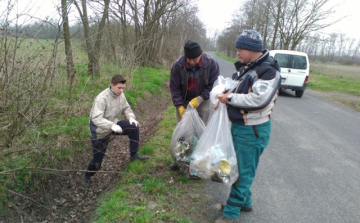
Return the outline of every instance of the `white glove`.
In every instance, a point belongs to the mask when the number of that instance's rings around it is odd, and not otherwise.
[[[130,118],[129,121],[129,122],[131,125],[134,124],[136,124],[134,125],[138,127],[139,124],[138,123],[134,118]]]
[[[119,125],[115,124],[114,123],[111,127],[112,131],[116,133],[122,133],[122,129]]]

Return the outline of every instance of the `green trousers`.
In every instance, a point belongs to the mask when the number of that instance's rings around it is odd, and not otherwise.
[[[253,126],[246,126],[233,123],[231,129],[233,141],[238,163],[239,177],[237,181],[232,185],[230,194],[222,214],[229,219],[236,219],[240,213],[241,207],[247,207],[252,206],[252,193],[250,189],[254,179],[261,154],[266,146],[268,145],[271,131],[271,121],[258,125],[254,128]]]

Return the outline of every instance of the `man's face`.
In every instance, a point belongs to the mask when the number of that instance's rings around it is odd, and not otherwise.
[[[120,96],[123,92],[125,88],[125,84],[121,83],[119,83],[115,85],[111,83],[111,88],[112,92],[118,96]]]
[[[239,49],[238,47],[237,51],[237,55],[241,63],[247,64],[248,63],[252,62],[253,53],[254,52],[249,50],[243,49]]]
[[[196,58],[191,59],[187,58],[186,57],[186,62],[191,66],[193,67],[197,65],[199,62],[201,58],[201,55]]]

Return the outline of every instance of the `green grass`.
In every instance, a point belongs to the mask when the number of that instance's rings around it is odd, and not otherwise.
[[[309,78],[309,88],[315,90],[333,92],[339,92],[353,95],[360,96],[360,67],[356,66],[350,66],[330,64],[319,64],[315,63],[310,65],[311,71]]]
[[[238,59],[236,58],[226,57],[217,52],[216,51],[216,56],[217,56],[223,59],[234,63],[238,61]]]
[[[26,169],[36,167],[50,167],[55,169],[60,168],[56,165],[61,163],[65,160],[74,160],[74,155],[76,151],[88,150],[89,134],[89,115],[92,104],[96,96],[106,88],[110,86],[110,79],[114,73],[101,73],[100,77],[87,76],[87,64],[76,63],[76,84],[73,90],[71,115],[66,114],[66,107],[68,104],[68,95],[69,87],[64,77],[60,74],[54,78],[54,90],[49,93],[48,109],[44,115],[44,121],[40,123],[33,123],[23,134],[21,138],[13,143],[13,147],[20,150],[25,150],[21,153],[15,153],[10,150],[4,150],[0,159],[1,164],[0,171],[20,168],[24,169],[17,171],[14,177],[10,175],[0,175],[0,180],[5,186],[0,189],[9,188],[19,192],[25,192],[33,183],[33,170]],[[153,94],[160,98],[165,96],[169,93],[163,92],[163,88],[169,80],[169,75],[167,70],[159,70],[147,67],[134,69],[133,82],[133,86],[128,86],[124,93],[135,111],[138,98],[144,98],[148,94]],[[127,166],[129,173],[140,174],[146,172],[146,167],[140,163],[134,164]],[[148,154],[154,154],[154,150],[152,146],[143,148],[143,153]],[[65,67],[61,72],[65,75]]]
[[[12,49],[17,48],[16,53],[17,52],[16,56],[19,58],[41,58],[44,62],[51,58],[54,48],[54,43],[57,44],[56,50],[57,56],[60,60],[65,60],[65,50],[64,41],[60,41],[57,43],[53,40],[49,39],[39,39],[16,37],[4,36],[0,36],[0,42],[2,43],[2,47],[7,47],[8,49]],[[75,62],[79,63],[87,61],[87,56],[86,52],[82,48],[82,42],[80,41],[72,40],[72,49],[73,57]]]
[[[322,91],[331,91],[340,92],[353,95],[360,96],[360,79],[356,79],[354,78],[341,76],[329,77],[320,75],[316,73],[311,73],[310,76],[309,80],[309,84],[308,86],[310,89]]]
[[[195,216],[199,211],[194,208],[189,208],[183,211],[180,207],[189,202],[188,193],[192,190],[199,191],[203,182],[190,182],[187,178],[169,171],[167,167],[171,163],[172,159],[168,151],[168,147],[171,141],[171,135],[176,125],[175,109],[171,104],[163,114],[164,119],[158,126],[155,135],[140,149],[140,153],[150,155],[152,158],[145,162],[137,161],[132,162],[127,165],[126,170],[127,174],[122,177],[116,190],[112,193],[104,196],[96,210],[96,214],[94,222],[137,222],[141,223],[146,222],[167,222],[190,223],[191,221],[189,215]],[[148,208],[149,203],[155,203],[157,206],[153,209]]]

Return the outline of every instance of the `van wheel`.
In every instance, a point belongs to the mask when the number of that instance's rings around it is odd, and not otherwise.
[[[303,96],[304,90],[296,90],[295,93],[296,97],[302,98],[301,97]]]

